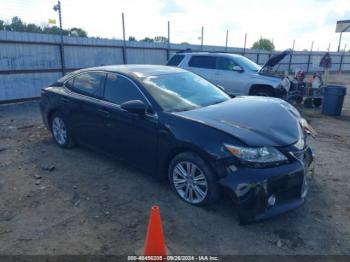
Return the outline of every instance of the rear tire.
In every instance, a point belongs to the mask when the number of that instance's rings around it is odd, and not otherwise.
[[[169,180],[172,188],[181,199],[186,202],[193,205],[198,206],[208,205],[216,202],[220,196],[220,190],[216,176],[209,165],[200,157],[196,154],[191,152],[183,152],[174,157],[169,166],[168,172]]]
[[[50,129],[54,140],[57,145],[63,148],[70,148],[74,146],[74,142],[71,133],[70,129],[67,123],[67,122],[62,114],[58,112],[56,112],[51,116],[50,121]]]

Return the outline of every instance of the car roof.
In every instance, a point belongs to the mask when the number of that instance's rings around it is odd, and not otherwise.
[[[228,57],[226,56],[233,57],[242,57],[241,55],[229,53],[221,52],[183,52],[175,54],[178,55],[189,55],[210,56],[214,56],[219,57],[217,56],[224,57]]]
[[[157,76],[165,74],[169,74],[176,73],[185,72],[187,71],[180,68],[167,66],[157,65],[150,65],[134,64],[132,65],[113,65],[94,67],[82,69],[74,72],[72,73],[74,74],[91,71],[105,71],[123,74],[129,76],[137,78],[143,78],[151,76]]]

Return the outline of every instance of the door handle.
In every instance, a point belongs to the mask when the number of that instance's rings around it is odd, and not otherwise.
[[[215,75],[220,75],[220,72],[216,72]]]
[[[110,117],[110,112],[108,110],[101,108],[97,110],[99,111],[97,112],[99,112],[105,117]]]

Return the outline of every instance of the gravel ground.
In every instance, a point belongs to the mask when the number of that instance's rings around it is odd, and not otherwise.
[[[186,204],[176,197],[164,181],[159,181],[138,171],[123,163],[86,149],[77,147],[71,150],[60,149],[54,144],[48,131],[43,127],[37,102],[30,102],[0,106],[0,254],[138,254],[142,254],[150,207],[154,202],[160,206],[167,245],[171,254],[213,254],[217,255],[234,254],[350,254],[350,181],[349,177],[350,163],[350,92],[348,92],[342,117],[336,118],[322,116],[317,110],[301,110],[319,132],[319,137],[311,142],[317,153],[315,175],[309,175],[310,192],[306,203],[301,208],[267,221],[242,227],[238,225],[235,209],[229,200],[223,199],[213,208],[197,208]],[[331,76],[331,81],[339,83],[350,83],[350,76]]]

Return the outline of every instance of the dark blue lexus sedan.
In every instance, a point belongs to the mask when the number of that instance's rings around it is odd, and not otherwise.
[[[238,97],[231,99],[223,90],[197,75],[181,69],[163,66],[143,65],[122,65],[90,68],[73,72],[42,90],[40,106],[44,123],[52,133],[54,139],[58,146],[68,148],[76,144],[84,145],[120,158],[149,173],[168,178],[171,186],[181,199],[196,206],[213,203],[218,200],[222,191],[227,191],[236,204],[241,224],[259,220],[281,213],[299,206],[303,203],[308,191],[306,175],[309,166],[313,160],[313,153],[307,142],[307,134],[312,129],[293,106],[277,98],[257,97]]]

